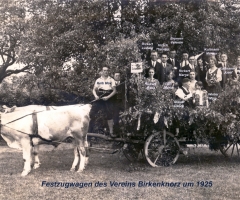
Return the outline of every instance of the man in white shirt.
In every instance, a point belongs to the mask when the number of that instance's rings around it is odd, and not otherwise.
[[[182,81],[182,87],[178,88],[176,92],[175,93],[175,94],[177,98],[175,102],[177,103],[182,102],[184,106],[189,107],[193,107],[192,98],[192,94],[189,90],[190,84],[190,80],[188,78],[184,78]],[[181,101],[182,100],[184,101]]]
[[[90,112],[90,117],[89,132],[94,132],[94,123],[96,119],[97,113],[99,110],[103,110],[108,122],[109,132],[111,137],[116,137],[113,133],[113,115],[112,117],[113,111],[112,113],[113,106],[110,98],[116,94],[116,89],[115,80],[109,76],[108,75],[108,67],[103,67],[102,70],[101,77],[96,80],[92,91],[96,101],[93,104],[92,108]]]

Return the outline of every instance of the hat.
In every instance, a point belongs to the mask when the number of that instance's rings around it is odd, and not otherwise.
[[[190,81],[190,79],[186,78],[185,77],[182,81],[182,83],[186,83]]]

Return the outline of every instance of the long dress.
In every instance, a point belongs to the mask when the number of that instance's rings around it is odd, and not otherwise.
[[[221,82],[217,82],[217,73],[219,69],[217,69],[211,73],[210,74],[210,69],[209,69],[206,76],[206,79],[208,83],[212,81],[214,82],[212,84],[208,84],[207,89],[208,93],[220,93],[222,90],[220,83]]]

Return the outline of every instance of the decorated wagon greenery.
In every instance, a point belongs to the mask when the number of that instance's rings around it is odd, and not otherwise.
[[[135,88],[130,95],[135,96],[136,101],[136,105],[128,109],[121,115],[122,127],[122,132],[127,134],[133,138],[142,138],[146,140],[145,145],[139,145],[131,144],[127,150],[130,160],[136,159],[139,152],[143,149],[148,162],[153,166],[167,165],[174,164],[177,160],[180,152],[184,153],[184,147],[188,144],[193,144],[197,145],[202,144],[207,144],[211,150],[219,150],[226,156],[239,156],[239,142],[240,124],[239,120],[240,116],[240,89],[239,82],[230,82],[223,92],[218,97],[218,99],[210,103],[209,107],[199,106],[194,108],[194,109],[186,107],[182,108],[174,106],[174,96],[175,90],[165,90],[161,86],[155,96],[154,100],[150,99],[141,86],[141,85],[145,78],[140,79],[137,83],[136,79],[131,81],[129,88]]]

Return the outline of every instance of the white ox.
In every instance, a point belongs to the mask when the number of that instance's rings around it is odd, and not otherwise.
[[[51,106],[35,105],[31,105],[20,107],[15,106],[11,107],[7,107],[6,105],[3,105],[2,108],[3,109],[5,114],[14,112],[19,111],[27,111],[32,112],[36,111],[37,112],[47,110],[51,110],[66,109],[66,108],[73,107],[81,106],[84,104],[73,104],[75,105],[59,106]]]
[[[33,132],[34,126],[33,117],[30,111],[19,111],[11,113],[1,115],[1,135],[7,143],[9,147],[21,149],[23,151],[24,167],[23,171],[21,175],[24,176],[28,174],[31,170],[32,156],[32,151],[34,150],[35,159],[34,168],[38,168],[40,164],[38,156],[38,144],[58,144],[62,142],[69,137],[73,138],[74,152],[74,160],[71,169],[72,171],[75,170],[80,158],[80,162],[78,172],[84,171],[85,166],[88,162],[87,147],[88,147],[87,138],[87,134],[89,123],[89,113],[91,108],[90,104],[82,106],[67,106],[60,109],[55,110],[45,111],[37,113],[38,130],[37,134]]]

